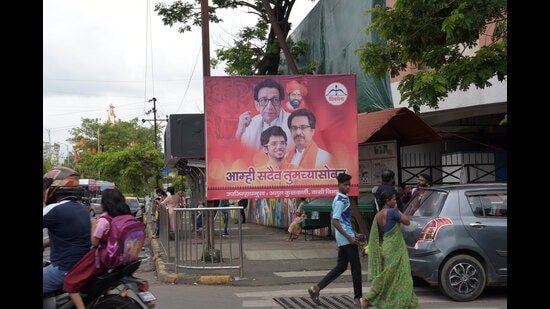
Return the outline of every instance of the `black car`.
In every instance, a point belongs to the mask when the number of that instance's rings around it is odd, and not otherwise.
[[[507,183],[476,183],[474,184],[445,185],[419,189],[411,198],[404,212],[410,218],[410,225],[400,225],[407,247],[413,278],[419,278],[430,284],[439,286],[443,294],[456,301],[473,301],[482,293],[486,286],[507,286]]]

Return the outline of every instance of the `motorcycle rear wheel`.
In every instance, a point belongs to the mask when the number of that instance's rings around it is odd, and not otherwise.
[[[136,300],[131,297],[122,297],[117,294],[106,295],[91,308],[96,309],[115,309],[119,308],[130,309],[141,309],[143,308]]]

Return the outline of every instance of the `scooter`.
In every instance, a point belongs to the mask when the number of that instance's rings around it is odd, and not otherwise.
[[[81,294],[87,309],[112,309],[117,308],[140,309],[155,308],[155,303],[156,297],[149,290],[149,285],[148,281],[140,278],[134,277],[133,274],[140,266],[142,260],[137,260],[126,265],[122,265],[116,268],[106,271],[97,277],[90,280],[81,290]],[[43,295],[43,309],[69,309],[75,307],[70,298],[69,294],[61,290]],[[47,265],[46,261],[43,265]]]

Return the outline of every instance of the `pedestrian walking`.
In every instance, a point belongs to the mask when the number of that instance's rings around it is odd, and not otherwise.
[[[321,305],[319,298],[320,291],[341,275],[347,268],[348,262],[351,266],[351,270],[354,293],[354,304],[359,305],[362,295],[361,266],[359,252],[359,239],[364,239],[365,235],[355,232],[351,224],[351,207],[349,198],[347,194],[350,190],[350,180],[352,176],[345,173],[340,173],[337,177],[339,191],[334,198],[332,205],[332,225],[336,228],[335,237],[338,247],[337,265],[325,275],[318,284],[311,287],[308,290],[310,297],[317,305]]]

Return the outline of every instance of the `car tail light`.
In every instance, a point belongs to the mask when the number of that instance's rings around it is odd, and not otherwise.
[[[436,239],[437,233],[442,226],[453,224],[450,218],[439,218],[439,219],[435,219],[430,221],[424,228],[421,233],[420,236],[419,240],[428,241],[432,241]]]

